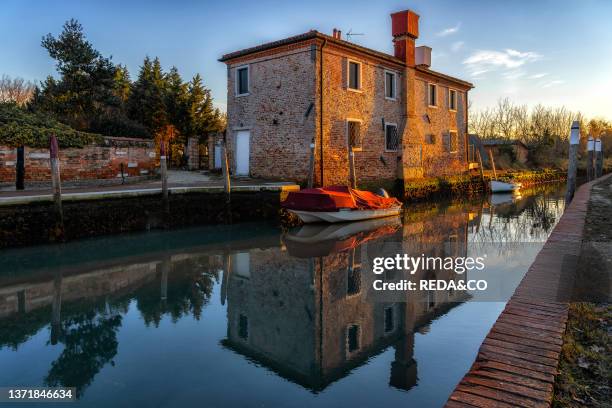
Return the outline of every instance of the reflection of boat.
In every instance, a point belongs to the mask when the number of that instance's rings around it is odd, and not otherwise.
[[[511,192],[517,190],[521,187],[521,183],[511,183],[503,182],[495,180],[491,180],[490,183],[490,188],[492,193],[504,193]]]
[[[283,241],[291,256],[304,257],[323,256],[353,248],[367,241],[385,236],[396,232],[401,226],[401,219],[396,216],[342,224],[326,225],[304,225],[290,231],[283,236]]]
[[[333,186],[321,188],[307,189],[296,192],[290,192],[287,198],[281,205],[298,216],[305,223],[325,222],[330,223],[358,221],[399,215],[401,208],[401,204],[397,199],[360,190],[356,190],[345,186]]]
[[[496,206],[504,204],[512,204],[516,200],[521,198],[520,193],[516,192],[508,192],[502,193],[494,194],[490,196],[490,203],[492,206]]]

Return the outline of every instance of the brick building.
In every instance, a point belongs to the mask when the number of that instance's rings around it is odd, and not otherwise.
[[[310,173],[311,143],[314,143],[314,179],[316,185],[345,184],[349,178],[348,147],[350,142],[355,152],[355,167],[358,180],[366,182],[456,174],[467,170],[467,94],[473,84],[430,70],[431,47],[415,47],[419,16],[409,10],[391,14],[394,56],[344,41],[340,31],[335,30],[332,36],[313,31],[224,55],[220,60],[228,66],[228,122],[227,143],[231,169],[234,174],[266,178],[305,181]]]

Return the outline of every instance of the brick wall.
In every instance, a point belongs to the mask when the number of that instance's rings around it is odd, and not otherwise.
[[[319,115],[320,41],[312,40],[281,50],[243,57],[228,64],[228,152],[232,171],[236,169],[235,154],[236,133],[241,129],[250,130],[250,176],[289,180],[300,182],[307,180],[310,155],[309,144],[315,134],[317,142],[315,157],[315,182],[320,185],[320,132]],[[324,185],[348,183],[348,160],[347,119],[360,119],[363,149],[355,152],[356,175],[359,182],[387,181],[402,177],[402,151],[386,151],[383,123],[396,124],[399,136],[403,133],[406,112],[402,102],[406,97],[402,86],[404,69],[402,65],[345,48],[329,42],[324,48],[323,67],[323,106]],[[415,80],[410,83],[414,90],[416,107],[415,134],[410,133],[407,142],[416,147],[406,152],[418,160],[419,170],[418,175],[428,177],[458,174],[467,170],[465,142],[466,104],[466,91],[452,82],[424,72],[417,72]],[[235,82],[236,68],[249,64],[250,91],[247,96],[235,96]],[[358,93],[347,89],[347,63],[349,59],[361,63],[361,89]],[[385,70],[396,72],[396,100],[385,99]],[[427,82],[438,84],[438,108],[429,108],[427,98]],[[457,91],[457,111],[448,110],[448,90],[450,86]],[[458,132],[455,152],[449,151],[450,130]],[[304,115],[312,101],[314,106],[308,118]]]
[[[236,62],[228,65],[228,119],[227,134],[228,156],[232,172],[236,170],[235,153],[236,135],[239,129],[250,130],[250,176],[286,180],[305,180],[308,175],[308,167],[310,155],[309,146],[315,130],[314,109],[307,118],[305,114],[310,104],[314,102],[315,83],[314,76],[314,63],[309,42],[297,47],[293,47],[278,54],[261,56],[257,58],[248,60],[250,75],[249,94],[244,96],[235,96],[235,77],[236,67],[242,66],[246,62]]]
[[[95,179],[106,179],[121,177],[121,164],[126,177],[151,175],[155,170],[157,163],[157,156],[153,140],[106,137],[100,146],[92,145],[81,148],[74,148],[60,149],[59,157],[62,181],[69,181]],[[25,147],[25,181],[51,181],[49,153],[48,149],[33,148]],[[16,175],[17,149],[4,146],[0,146],[0,182],[7,183],[14,183]]]

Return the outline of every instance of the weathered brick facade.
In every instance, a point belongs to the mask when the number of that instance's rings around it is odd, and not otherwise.
[[[401,12],[397,23],[394,16],[395,56],[381,53],[315,31],[227,55],[220,59],[228,66],[228,124],[227,143],[231,169],[235,173],[237,166],[236,140],[238,132],[250,131],[249,176],[305,182],[309,177],[310,143],[315,140],[314,178],[317,185],[346,184],[349,177],[348,142],[348,120],[358,121],[363,146],[355,151],[355,168],[358,182],[386,181],[404,177],[428,177],[456,174],[467,170],[466,138],[467,108],[467,94],[472,84],[429,70],[428,66],[415,64],[414,38],[418,33],[418,16],[410,12]],[[385,126],[396,124],[400,145],[397,150],[387,150]],[[360,64],[359,90],[348,89],[349,61]],[[237,82],[238,70],[248,67],[248,93],[239,96]],[[386,98],[385,81],[387,71],[395,74],[395,98]],[[429,107],[428,83],[437,84],[437,107]],[[457,92],[456,110],[449,110],[449,88]],[[403,35],[402,30],[413,29],[414,34]],[[402,24],[401,18],[410,19],[409,24]],[[406,172],[406,166],[414,167],[414,171]]]
[[[151,175],[155,170],[157,163],[157,156],[153,140],[105,137],[102,146],[92,145],[81,148],[74,148],[60,149],[59,153],[61,176],[62,181],[70,181],[94,179],[107,179],[121,177],[121,166],[123,165],[123,177],[144,176]],[[25,181],[51,181],[50,161],[48,149],[25,147]],[[15,183],[16,174],[17,152],[15,148],[0,146],[0,183]]]

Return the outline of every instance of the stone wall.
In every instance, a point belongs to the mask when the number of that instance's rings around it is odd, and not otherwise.
[[[155,148],[154,141],[133,138],[106,137],[101,145],[91,145],[80,148],[72,148],[60,149],[59,155],[62,181],[121,178],[123,165],[123,177],[148,176],[153,174],[157,165],[157,154]],[[49,149],[31,148],[25,146],[25,182],[50,182],[51,176]],[[0,146],[0,183],[14,183],[16,175],[17,149],[4,146]]]

